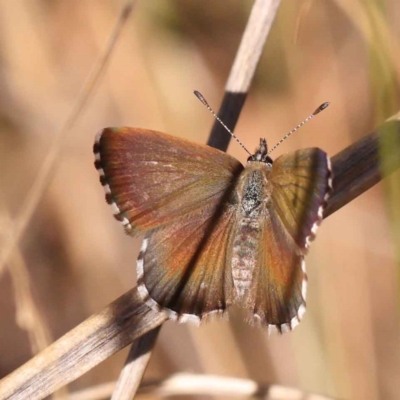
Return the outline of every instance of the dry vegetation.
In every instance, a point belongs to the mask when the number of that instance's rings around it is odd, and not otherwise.
[[[175,0],[139,1],[118,42],[108,68],[73,129],[68,131],[52,170],[52,179],[18,246],[0,274],[0,378],[10,373],[39,351],[135,285],[135,262],[141,239],[130,239],[113,219],[104,199],[93,164],[92,145],[95,133],[104,126],[138,126],[162,131],[205,143],[213,120],[191,92],[199,88],[216,109],[223,95],[224,87],[252,2],[236,0],[207,2]],[[309,278],[308,309],[303,322],[293,333],[268,339],[264,331],[247,326],[238,315],[197,328],[169,323],[163,326],[144,380],[160,379],[177,372],[191,372],[252,379],[264,384],[274,383],[345,399],[397,399],[400,391],[399,291],[400,241],[400,173],[396,173],[324,221],[307,261]],[[274,143],[326,99],[333,105],[278,149],[275,156],[300,147],[319,146],[332,155],[357,140],[399,110],[400,62],[400,5],[397,0],[343,0],[282,2],[250,93],[235,132],[249,149],[255,147],[261,135]],[[0,206],[0,243],[7,243],[12,225],[23,209],[27,195],[56,136],[60,133],[96,58],[101,53],[125,1],[12,0],[0,2]],[[55,395],[66,399],[70,393],[116,380],[128,353],[121,351]],[[244,163],[247,155],[233,142],[228,151]]]

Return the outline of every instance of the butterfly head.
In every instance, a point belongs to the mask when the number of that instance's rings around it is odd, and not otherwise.
[[[258,162],[262,162],[268,164],[268,165],[272,165],[273,161],[268,155],[268,150],[267,143],[265,138],[261,138],[259,147],[256,150],[254,154],[249,157],[247,161],[250,162],[254,162],[254,161]]]

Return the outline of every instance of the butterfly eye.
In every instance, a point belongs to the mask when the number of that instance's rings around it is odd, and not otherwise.
[[[271,159],[268,155],[264,161],[266,163],[270,165],[271,167],[273,163],[272,157]]]

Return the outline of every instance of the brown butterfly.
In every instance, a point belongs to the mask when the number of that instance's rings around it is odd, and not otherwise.
[[[127,128],[107,128],[98,134],[94,145],[95,165],[106,193],[106,200],[112,207],[115,218],[122,223],[129,235],[145,235],[137,262],[138,290],[144,302],[153,309],[166,313],[172,320],[200,322],[205,316],[226,311],[232,304],[239,304],[250,312],[250,320],[281,332],[293,329],[299,322],[305,312],[307,279],[304,257],[322,219],[323,211],[331,186],[330,162],[325,152],[317,148],[302,149],[279,157],[273,162],[269,156],[265,139],[261,139],[259,148],[248,160],[246,167],[229,155],[213,148],[150,130]],[[311,115],[320,112],[324,104]]]

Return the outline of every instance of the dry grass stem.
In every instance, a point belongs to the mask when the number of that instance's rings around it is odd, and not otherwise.
[[[151,352],[156,342],[160,330],[160,326],[144,335],[133,343],[125,365],[121,372],[114,391],[110,400],[130,400],[134,398],[139,386],[151,356]]]
[[[348,17],[360,32],[367,44],[369,48],[373,50],[377,55],[382,57],[389,56],[397,82],[400,83],[400,48],[397,40],[394,36],[394,32],[388,26],[383,9],[378,3],[370,2],[349,2],[345,0],[334,0],[337,5]],[[357,14],[357,18],[352,17]]]
[[[250,16],[243,35],[225,87],[225,94],[217,116],[233,131],[237,122],[252,81],[270,30],[280,4],[280,0],[256,0],[253,5]],[[207,144],[221,150],[226,151],[231,137],[226,132],[219,122],[215,120]]]
[[[275,384],[266,386],[249,379],[242,379],[212,375],[205,375],[185,373],[178,373],[162,380],[145,383],[138,390],[137,397],[157,396],[162,398],[176,396],[220,396],[229,398],[246,397],[267,400],[296,400],[300,399],[309,400],[333,400],[333,398],[317,394],[307,393],[298,389]],[[110,382],[73,393],[69,397],[70,400],[101,400],[109,398],[114,388],[114,383]]]
[[[205,375],[185,373],[179,373],[161,381],[149,384],[144,384],[140,389],[138,394],[147,394],[160,397],[183,396],[205,396],[240,397],[248,397],[269,400],[295,400],[299,399],[310,400],[332,400],[332,398],[316,394],[307,393],[295,388],[291,388],[279,385],[261,385],[254,381],[249,379],[242,379],[210,375]]]
[[[35,303],[31,289],[28,268],[22,255],[18,249],[16,249],[10,262],[8,270],[11,275],[15,298],[16,312],[16,318],[18,326],[27,332],[32,351],[33,355],[43,350],[51,344],[53,340],[50,332],[38,307]]]
[[[247,93],[249,89],[254,76],[255,71],[260,59],[268,35],[280,4],[281,0],[256,0],[253,5],[249,19],[238,50],[225,87],[226,92],[241,93]]]
[[[298,44],[300,40],[300,36],[302,27],[305,20],[311,8],[313,1],[314,0],[306,0],[301,3],[298,17],[296,18],[296,22],[293,35],[293,43]]]
[[[32,353],[34,355],[48,347],[53,341],[52,335],[48,328],[43,316],[35,301],[33,296],[28,268],[17,244],[17,246],[9,263],[7,269],[10,274],[13,286],[13,291],[15,299],[16,315],[16,321],[18,326],[27,333]],[[67,388],[65,386],[52,394],[52,399],[57,400],[67,399],[68,393]],[[12,224],[9,218],[6,223],[9,227]],[[6,213],[3,207],[2,215],[5,217]]]
[[[360,140],[343,150],[332,158],[333,183],[334,191],[329,199],[324,214],[325,218],[345,205],[369,189],[381,180],[384,172],[387,176],[393,172],[400,168],[400,149],[393,146],[381,158],[380,149],[385,143],[400,143],[395,139],[400,137],[400,122],[392,117],[374,132],[361,138]]]

